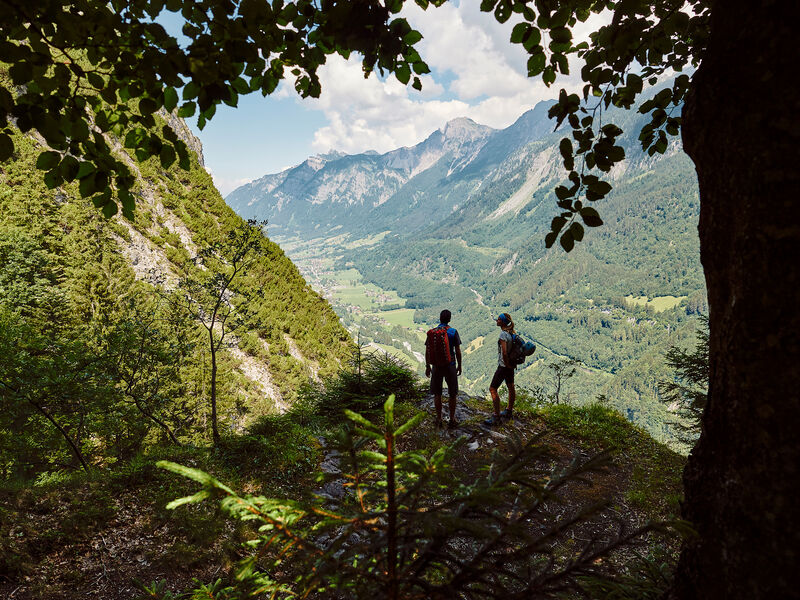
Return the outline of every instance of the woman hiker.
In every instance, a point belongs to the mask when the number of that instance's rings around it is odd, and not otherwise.
[[[483,422],[488,426],[500,425],[502,418],[511,419],[516,396],[514,381],[514,372],[515,366],[511,363],[509,355],[513,341],[513,335],[515,334],[513,321],[508,313],[501,313],[496,320],[496,324],[502,329],[498,341],[498,366],[491,381],[489,389],[493,404],[493,416]],[[497,390],[504,380],[508,389],[508,408],[500,412],[500,399]]]

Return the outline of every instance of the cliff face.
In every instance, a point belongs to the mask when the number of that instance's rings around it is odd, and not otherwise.
[[[178,136],[196,156],[198,162],[201,167],[205,166],[204,161],[202,144],[198,138],[194,135],[186,124],[184,120],[173,113],[169,113],[162,110],[160,114]]]

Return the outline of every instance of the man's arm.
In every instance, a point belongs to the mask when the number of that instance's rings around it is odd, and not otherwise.
[[[455,352],[457,363],[457,375],[460,376],[462,372],[462,356],[460,348],[460,344],[459,346],[455,346]]]
[[[425,356],[426,366],[425,373],[426,377],[430,377],[431,373],[430,350],[427,343],[426,339],[426,343]]]

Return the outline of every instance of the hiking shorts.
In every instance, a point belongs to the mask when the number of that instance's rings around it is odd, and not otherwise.
[[[451,364],[446,366],[439,366],[433,365],[432,368],[430,388],[431,393],[436,396],[441,396],[443,389],[443,380],[447,382],[448,392],[450,397],[456,397],[458,393],[458,380],[456,372],[456,365]]]
[[[508,387],[514,385],[514,369],[508,367],[498,366],[489,387],[497,390],[504,380]]]

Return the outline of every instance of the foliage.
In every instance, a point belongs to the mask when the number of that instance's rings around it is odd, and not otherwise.
[[[398,399],[407,400],[420,398],[422,390],[415,374],[403,361],[384,352],[374,351],[366,352],[361,344],[355,346],[347,369],[340,370],[337,374],[325,378],[319,383],[310,383],[302,387],[299,393],[298,409],[304,412],[338,418],[344,409],[366,411],[378,409],[382,404],[382,399],[387,394],[395,395]]]
[[[217,353],[224,348],[225,338],[232,328],[228,321],[239,321],[240,326],[244,321],[231,301],[235,279],[254,265],[258,257],[266,252],[262,230],[266,222],[247,221],[228,231],[227,235],[200,250],[194,262],[198,269],[186,270],[179,282],[179,287],[182,292],[182,307],[206,330],[211,361],[210,384],[211,427],[214,444],[218,444],[220,439],[217,414]],[[246,305],[249,295],[238,289],[238,309],[239,313]]]
[[[583,461],[577,458],[545,479],[533,466],[533,459],[545,451],[535,440],[516,444],[506,458],[496,454],[486,474],[473,481],[454,485],[448,462],[461,440],[448,444],[428,456],[416,450],[397,451],[403,435],[422,421],[422,414],[399,426],[394,421],[394,397],[389,398],[379,425],[350,410],[346,413],[353,425],[343,431],[341,453],[349,494],[339,506],[326,506],[320,501],[311,504],[254,496],[241,496],[203,471],[163,461],[158,465],[202,484],[199,492],[170,502],[171,508],[220,496],[222,509],[235,519],[254,523],[259,533],[247,544],[252,554],[241,563],[234,584],[239,597],[262,594],[278,597],[299,596],[373,598],[451,598],[463,595],[476,598],[519,597],[558,597],[565,592],[582,590],[581,578],[599,574],[598,562],[621,547],[635,544],[648,531],[669,529],[666,524],[652,524],[567,551],[558,542],[598,508],[592,505],[543,528],[532,527],[566,486],[603,467],[605,455]]]
[[[662,396],[662,402],[669,405],[671,412],[675,412],[681,420],[673,423],[680,435],[681,441],[692,446],[700,434],[701,420],[708,398],[708,386],[710,377],[709,364],[709,342],[708,319],[705,315],[701,319],[701,326],[696,333],[696,345],[692,353],[673,345],[666,354],[666,361],[670,368],[674,370],[673,380],[666,380],[659,383],[659,390]]]
[[[423,37],[402,18],[396,17],[404,2],[382,3],[372,0],[349,4],[316,3],[310,0],[280,3],[216,0],[200,7],[192,0],[129,0],[74,2],[45,1],[33,3],[5,0],[2,4],[6,17],[0,25],[0,53],[5,64],[0,92],[0,162],[12,156],[15,147],[9,123],[25,132],[36,130],[51,148],[40,153],[36,165],[46,172],[45,180],[50,189],[72,181],[80,182],[81,197],[91,197],[107,217],[117,213],[118,202],[129,217],[135,205],[135,177],[123,160],[113,153],[107,134],[121,140],[142,162],[155,156],[166,169],[177,160],[188,171],[191,159],[185,143],[166,125],[157,130],[155,115],[161,111],[187,117],[198,113],[200,129],[213,116],[220,102],[236,107],[239,96],[258,91],[265,95],[272,93],[284,77],[291,73],[296,91],[303,97],[320,95],[317,69],[331,53],[348,57],[353,50],[362,54],[364,73],[390,71],[405,85],[413,78],[412,86],[421,90],[419,75],[430,71],[413,46]],[[184,45],[168,34],[156,19],[164,10],[183,19]],[[417,0],[424,9],[432,2]]]
[[[676,567],[676,558],[666,550],[660,549],[643,556],[637,553],[634,559],[630,561],[622,573],[609,577],[604,578],[586,579],[584,585],[589,597],[598,600],[659,600],[665,596],[669,590],[672,583],[674,571]]]
[[[657,442],[641,429],[629,423],[619,412],[597,401],[583,406],[572,406],[564,404],[530,405],[523,392],[518,399],[514,410],[532,415],[542,420],[548,430],[581,442],[596,450],[613,451],[615,462],[630,470],[629,486],[626,493],[626,500],[632,505],[650,515],[667,514],[678,514],[682,493],[681,474],[685,464],[685,457]]]
[[[580,96],[561,89],[557,103],[548,112],[559,127],[566,119],[572,134],[562,139],[559,147],[569,183],[555,187],[557,205],[562,212],[552,220],[550,233],[544,238],[548,248],[558,239],[566,253],[584,238],[584,226],[597,227],[603,223],[597,210],[588,204],[604,198],[613,186],[601,178],[625,158],[625,149],[617,143],[624,130],[606,118],[606,111],[612,106],[628,110],[635,106],[646,82],[653,86],[666,72],[696,68],[701,62],[709,34],[711,3],[706,0],[634,0],[629,2],[581,0],[483,0],[481,10],[494,12],[497,21],[504,22],[517,12],[524,20],[513,27],[511,41],[522,45],[529,54],[528,76],[539,76],[547,86],[555,82],[558,74],[569,75],[569,55],[576,55],[583,62],[580,75],[584,85]],[[668,136],[678,136],[681,125],[680,108],[691,84],[690,74],[680,73],[672,85],[637,105],[638,112],[650,116],[650,121],[640,129],[639,138],[642,148],[652,155],[667,152]],[[591,33],[589,42],[575,42],[572,35],[579,23],[586,23],[593,14],[607,13],[612,19]],[[576,157],[582,160],[576,169]]]
[[[194,161],[188,174],[174,165],[166,170],[155,160],[130,163],[137,173],[137,189],[152,201],[140,203],[133,222],[121,218],[105,219],[80,194],[76,185],[66,185],[56,192],[47,189],[37,174],[35,163],[40,147],[32,138],[16,133],[16,159],[0,168],[0,377],[0,479],[32,479],[43,473],[122,464],[139,452],[164,442],[179,445],[206,443],[209,363],[205,342],[209,335],[183,312],[173,310],[177,293],[171,290],[181,272],[210,279],[229,270],[229,261],[207,256],[205,272],[190,261],[197,248],[215,249],[246,224],[224,204],[206,172]],[[233,295],[228,297],[242,326],[234,332],[239,340],[249,331],[250,355],[264,365],[280,387],[275,394],[289,403],[298,387],[317,370],[323,376],[333,373],[346,355],[347,334],[325,302],[306,285],[295,268],[277,246],[258,233],[261,252],[233,282]],[[223,431],[242,430],[250,420],[275,410],[262,389],[236,371],[239,363],[225,348],[219,357],[218,400]],[[143,246],[163,255],[147,273],[132,268],[142,257],[128,254]],[[158,201],[168,198],[173,210],[163,211]],[[289,341],[302,356],[291,356]]]

